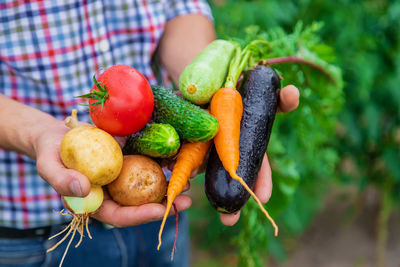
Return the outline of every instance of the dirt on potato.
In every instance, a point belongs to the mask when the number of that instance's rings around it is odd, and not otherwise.
[[[60,150],[60,154],[62,161],[67,168],[75,169],[85,175],[90,180],[91,184],[102,186],[108,184],[118,177],[122,166],[123,157],[121,148],[113,137],[106,132],[98,128],[91,126],[80,126],[72,129],[66,133],[61,143]]]
[[[167,188],[167,183],[166,178],[160,166],[153,160],[148,157],[140,155],[129,155],[124,156],[122,169],[118,178],[111,183],[107,185],[108,191],[113,200],[122,205],[129,206],[136,206],[148,203],[159,203],[164,199]]]

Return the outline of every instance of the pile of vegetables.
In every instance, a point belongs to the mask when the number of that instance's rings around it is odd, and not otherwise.
[[[72,129],[65,135],[60,148],[60,156],[65,166],[79,171],[88,177],[92,185],[92,190],[86,198],[80,198],[63,196],[63,201],[69,212],[61,214],[73,215],[73,219],[69,226],[53,238],[68,230],[67,234],[49,251],[53,250],[71,234],[71,238],[60,264],[61,265],[76,231],[82,236],[76,246],[81,243],[85,226],[89,238],[88,217],[101,206],[103,199],[103,188],[119,205],[134,206],[149,203],[162,203],[166,198],[166,210],[160,227],[158,250],[161,246],[163,227],[177,196],[181,194],[190,177],[191,173],[202,165],[210,149],[210,159],[206,167],[205,192],[210,203],[217,211],[224,213],[234,213],[241,209],[252,196],[264,214],[271,222],[277,235],[279,229],[253,191],[262,160],[267,147],[279,101],[280,77],[270,66],[274,61],[270,59],[261,60],[258,56],[261,49],[269,49],[268,42],[255,40],[244,47],[233,41],[215,40],[182,71],[179,81],[182,98],[170,89],[159,86],[150,87],[145,77],[132,67],[124,65],[112,66],[93,79],[94,85],[91,92],[80,97],[88,99],[89,112],[95,126],[78,124],[75,110],[65,123]],[[169,183],[155,158],[176,159]],[[121,149],[113,136],[127,137],[126,145]],[[305,59],[302,63],[309,64]]]

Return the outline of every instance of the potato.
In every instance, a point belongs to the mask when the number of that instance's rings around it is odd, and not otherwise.
[[[90,180],[91,184],[102,186],[111,182],[117,178],[121,170],[123,162],[123,156],[121,148],[117,142],[111,135],[104,131],[93,126],[86,125],[75,127],[65,134],[61,143],[60,150],[60,154],[62,161],[66,167],[79,171],[83,174]]]
[[[111,183],[107,185],[108,192],[113,200],[122,205],[129,206],[136,206],[148,203],[160,203],[164,198],[167,188],[166,178],[160,166],[153,160],[148,157],[140,155],[125,155],[123,161],[123,166],[118,178]]]

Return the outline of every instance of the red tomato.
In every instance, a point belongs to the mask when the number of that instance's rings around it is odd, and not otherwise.
[[[142,74],[132,67],[125,65],[114,65],[106,70],[98,77],[97,82],[93,87],[89,97],[90,115],[93,122],[97,127],[115,136],[128,136],[142,129],[150,119],[154,106],[154,99],[151,87],[146,79]],[[103,102],[98,100],[102,92],[106,97]],[[95,97],[97,93],[99,97]]]

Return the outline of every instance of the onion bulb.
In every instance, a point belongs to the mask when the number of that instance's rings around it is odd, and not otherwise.
[[[90,215],[98,209],[101,205],[103,201],[104,197],[103,190],[101,186],[96,186],[92,185],[91,189],[88,195],[82,198],[78,197],[73,197],[63,196],[62,199],[63,203],[68,210],[68,212],[60,211],[60,214],[65,215],[69,215],[73,216],[73,218],[69,225],[64,229],[58,233],[50,237],[49,240],[50,240],[58,236],[67,231],[63,238],[50,248],[46,251],[48,252],[52,251],[58,247],[62,242],[66,240],[68,236],[72,234],[59,266],[61,267],[70,245],[75,235],[76,231],[78,231],[80,235],[80,238],[78,242],[75,246],[76,249],[81,243],[83,238],[85,228],[90,239],[92,239],[88,226],[89,220]]]
[[[63,203],[67,209],[71,211],[72,213],[76,215],[89,214],[94,212],[101,206],[104,197],[103,190],[100,186],[93,186],[93,184],[89,193],[86,197],[80,198],[82,197],[74,197],[64,196],[63,199]]]

